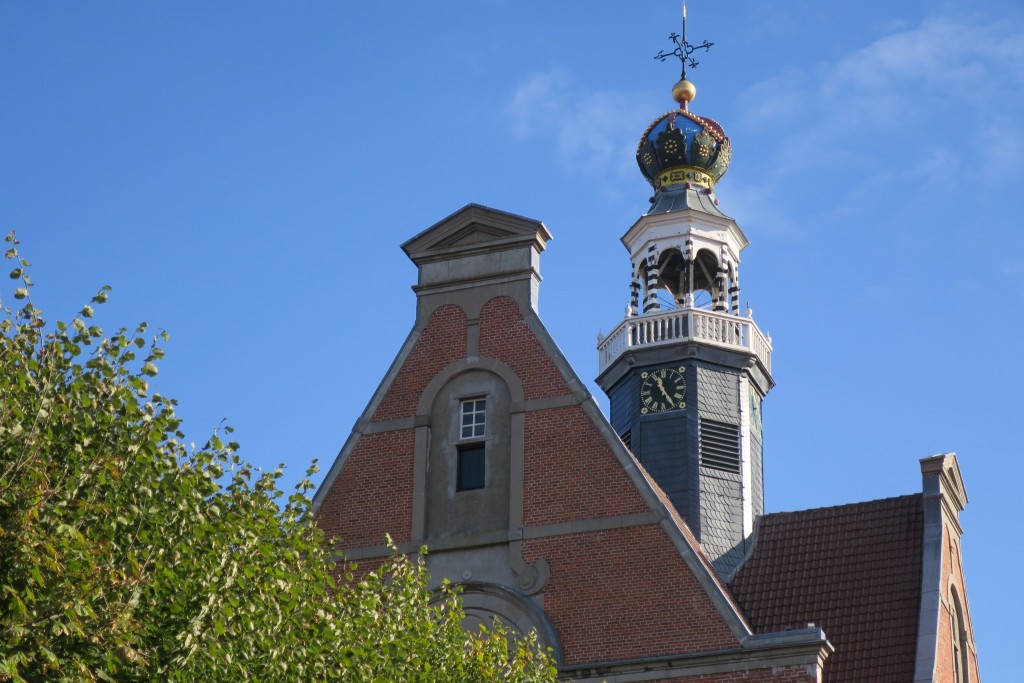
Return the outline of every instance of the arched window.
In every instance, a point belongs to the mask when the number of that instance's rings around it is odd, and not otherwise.
[[[718,260],[712,252],[706,249],[701,249],[697,252],[694,262],[694,268],[693,281],[695,306],[701,308],[711,308],[719,296],[719,287],[717,279],[718,269]]]
[[[499,375],[480,369],[471,369],[457,374],[443,384],[433,398],[429,415],[430,436],[425,465],[425,540],[430,541],[443,537],[508,530],[509,517],[511,414],[511,395],[508,386]]]
[[[953,678],[954,683],[969,683],[968,667],[969,661],[968,656],[967,637],[963,609],[955,587],[950,590],[950,633],[952,654]]]
[[[677,249],[668,249],[660,254],[659,265],[660,287],[665,290],[665,294],[659,293],[659,300],[664,308],[676,308],[683,303],[684,293],[686,289],[684,261],[682,253]]]

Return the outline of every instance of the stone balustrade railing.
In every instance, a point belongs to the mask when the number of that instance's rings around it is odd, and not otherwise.
[[[623,353],[631,348],[656,346],[687,341],[698,341],[723,348],[739,350],[754,354],[770,374],[772,348],[770,340],[763,335],[751,318],[693,308],[683,308],[627,317],[606,337],[599,341],[599,373],[603,371]]]

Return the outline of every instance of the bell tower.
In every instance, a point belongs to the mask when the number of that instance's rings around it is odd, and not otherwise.
[[[642,135],[636,155],[640,170],[655,190],[650,209],[620,238],[630,255],[631,276],[625,318],[606,336],[599,338],[599,376],[596,380],[609,397],[611,424],[683,516],[722,577],[729,576],[746,554],[756,518],[763,514],[762,434],[761,403],[774,384],[771,374],[771,340],[755,325],[750,308],[741,311],[739,267],[741,252],[749,243],[737,223],[719,209],[714,187],[728,169],[732,145],[719,123],[689,111],[697,89],[686,77],[686,66],[696,67],[693,51],[711,48],[711,42],[693,46],[685,38],[685,5],[682,36],[671,34],[677,49],[657,55],[660,60],[675,56],[683,61],[682,79],[671,90],[679,107],[656,118]]]

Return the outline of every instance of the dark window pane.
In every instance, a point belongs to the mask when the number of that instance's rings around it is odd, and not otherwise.
[[[481,444],[476,444],[458,449],[456,491],[464,491],[485,488],[485,446]]]

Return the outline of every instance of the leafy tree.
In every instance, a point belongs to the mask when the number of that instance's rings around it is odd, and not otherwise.
[[[550,681],[556,677],[551,661],[532,635],[512,642],[500,626],[471,635],[461,630],[462,609],[454,592],[445,586],[439,598],[429,591],[423,562],[397,554],[381,567],[356,579],[355,566],[336,563],[311,515],[308,477],[287,498],[278,487],[281,470],[259,473],[237,456],[237,444],[215,435],[200,449],[186,447],[173,400],[151,391],[148,382],[157,373],[164,333],[147,340],[146,324],[106,336],[93,322],[93,306],[107,301],[106,287],[69,323],[47,324],[30,297],[31,280],[12,233],[7,239],[15,306],[4,305],[0,323],[0,681],[494,681]]]

